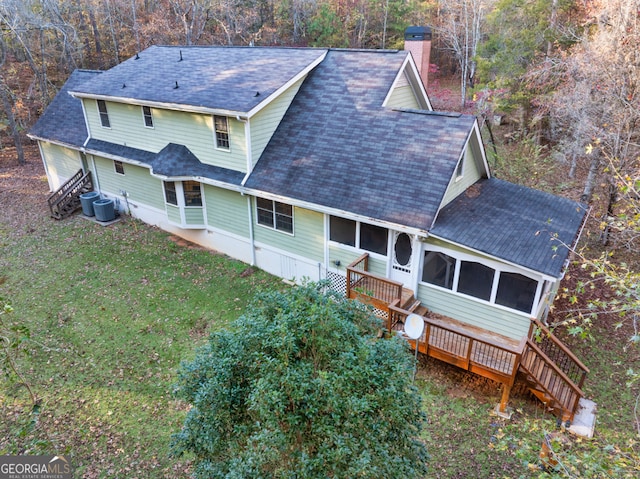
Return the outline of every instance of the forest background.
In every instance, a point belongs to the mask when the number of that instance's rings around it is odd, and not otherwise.
[[[638,242],[640,226],[640,0],[142,0],[0,0],[0,147],[22,165],[25,161],[24,145],[31,145],[25,135],[75,68],[108,69],[153,44],[285,46],[402,49],[404,29],[409,25],[431,26],[433,37],[428,92],[435,109],[458,110],[479,116],[493,173],[499,177],[582,201],[592,206],[590,218],[578,257],[580,270],[587,273],[562,291],[566,314],[554,316],[567,333],[585,341],[620,328],[627,333],[620,346],[633,364],[638,361],[640,294]],[[638,372],[629,366],[627,385],[638,384]],[[593,325],[613,317],[609,326]],[[640,430],[638,415],[634,412],[636,430]],[[622,407],[634,409],[630,402]]]

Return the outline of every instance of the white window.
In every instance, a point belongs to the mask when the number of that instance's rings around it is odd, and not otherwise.
[[[293,206],[275,201],[261,198],[256,198],[257,212],[257,223],[263,226],[293,234]]]
[[[423,282],[482,300],[526,313],[531,315],[539,288],[539,281],[535,279],[513,271],[505,271],[479,262],[452,256],[442,251],[428,250],[424,253],[422,276]]]
[[[184,196],[185,206],[190,207],[202,207],[202,195],[201,190],[200,183],[195,181],[183,181],[183,192]]]
[[[110,128],[110,123],[106,102],[103,100],[97,100],[97,104],[100,118],[101,126],[106,128]]]
[[[115,160],[114,161],[114,168],[116,173],[122,175],[124,175],[125,174],[124,165],[121,161]]]
[[[150,128],[154,128],[152,112],[151,108],[147,106],[143,106],[142,109],[143,116],[144,122],[145,127]]]
[[[329,225],[330,233],[329,231],[330,240],[339,243],[382,255],[387,255],[388,241],[388,230],[382,227],[334,216],[330,216]]]
[[[164,187],[165,199],[166,203],[173,205],[178,206],[177,194],[176,189],[176,183],[172,181],[164,181]]]
[[[229,134],[228,121],[227,117],[221,116],[214,116],[214,121],[215,137],[216,147],[219,149],[229,150],[230,148]]]

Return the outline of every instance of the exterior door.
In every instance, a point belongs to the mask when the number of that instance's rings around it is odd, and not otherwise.
[[[415,261],[413,247],[413,238],[406,233],[400,232],[395,232],[394,235],[392,258],[391,279],[398,281],[410,286],[412,278],[413,265]]]

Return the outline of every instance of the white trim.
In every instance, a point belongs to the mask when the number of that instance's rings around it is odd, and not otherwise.
[[[381,106],[386,107],[396,87],[405,73],[408,64],[413,76],[413,78],[406,76],[407,80],[418,100],[418,103],[422,103],[419,98],[421,95],[427,107],[426,110],[433,111],[433,109],[427,93],[425,89],[416,65],[414,60],[409,52],[408,53],[394,80],[391,87],[387,93]],[[419,96],[415,89],[416,84],[419,89]]]
[[[482,145],[482,139],[480,136],[480,131],[478,128],[478,120],[475,119],[464,143],[464,146],[456,164],[456,167],[453,172],[442,197],[438,206],[438,210],[434,216],[431,225],[435,225],[438,218],[438,216],[444,207],[442,203],[452,185],[461,180],[465,176],[457,176],[458,166],[460,162],[465,160],[465,156],[471,147],[471,140],[474,136],[474,133],[480,147],[480,151],[484,168],[487,178],[491,178],[491,174],[489,171],[489,165],[487,162],[487,158],[484,152],[484,148]],[[479,177],[482,178],[482,173]]]
[[[102,128],[108,129],[111,130],[112,128],[107,105],[106,100],[98,99],[96,101],[96,107],[98,111],[98,115],[100,124]],[[100,102],[101,100],[104,104],[105,108],[105,113],[108,125],[107,127],[103,123],[103,114],[100,110]]]
[[[279,97],[283,92],[287,91],[290,87],[303,78],[319,64],[324,60],[329,50],[325,49],[323,54],[309,64],[295,76],[292,78],[263,101],[247,113],[246,117],[250,118],[258,113]]]
[[[267,199],[271,199],[297,207],[321,213],[367,223],[389,229],[393,229],[415,235],[424,238],[429,236],[427,231],[416,228],[375,219],[370,217],[357,214],[347,211],[320,205],[306,201],[298,200],[263,191],[245,187],[241,189],[241,193]]]
[[[534,316],[537,310],[540,298],[541,285],[547,280],[539,273],[534,275],[523,272],[521,268],[517,268],[509,264],[497,262],[492,260],[487,261],[483,258],[479,258],[473,255],[436,245],[424,245],[420,252],[419,265],[420,274],[418,280],[418,285],[433,287],[457,295],[473,299],[492,306],[504,308],[506,310],[522,313],[529,317]],[[526,312],[498,304],[496,300],[501,273],[512,273],[527,277],[537,283],[535,294],[530,311]],[[480,298],[458,291],[459,285],[461,261],[477,263],[492,269],[494,271],[489,300]],[[423,281],[422,276],[424,269],[424,263],[425,253],[429,251],[437,252],[445,254],[455,260],[454,276],[451,289],[443,287],[427,282]]]
[[[253,116],[277,98],[293,84],[306,75],[314,68],[323,61],[327,54],[328,50],[324,50],[324,53],[315,60],[309,64],[303,70],[277,90],[266,98],[250,111],[238,111],[205,107],[178,103],[154,101],[148,101],[134,98],[95,94],[75,91],[69,91],[69,94],[75,98],[82,98],[98,100],[99,99],[107,101],[139,106],[143,105],[156,108],[173,110],[211,115],[216,115],[234,117],[239,115],[249,117]]]
[[[231,152],[231,132],[229,120],[229,116],[217,115],[211,115],[212,123],[212,127],[214,143],[214,147],[216,151],[219,151],[229,153]],[[216,117],[224,118],[226,122],[226,130],[228,146],[227,148],[219,146],[217,136],[216,121]]]
[[[294,237],[295,235],[295,207],[289,203],[283,202],[261,197],[256,197],[255,206],[255,224],[260,227],[261,227],[284,234]],[[292,230],[291,232],[284,230],[276,228],[277,223],[276,216],[277,215],[276,211],[275,202],[291,206],[291,214]],[[272,202],[273,210],[272,208],[273,218],[273,226],[265,225],[259,222],[259,217],[258,210],[257,199],[267,199]]]
[[[514,272],[518,272],[526,276],[534,277],[535,276],[554,283],[560,279],[526,267],[484,252],[469,247],[438,236],[431,233],[431,237],[435,239],[469,251],[469,253],[459,252],[455,250],[427,243],[424,244],[423,250],[429,248],[437,248],[443,252],[449,251],[454,253],[454,255],[459,254],[474,258],[478,262],[479,257],[473,255],[479,255],[487,259],[491,262],[502,265],[506,265],[514,269]]]
[[[142,114],[143,123],[143,127],[149,129],[155,129],[155,123],[151,107],[150,107],[146,105],[140,105],[141,110]],[[146,116],[144,110],[145,108],[149,108],[149,116],[151,119],[151,126],[146,125]]]

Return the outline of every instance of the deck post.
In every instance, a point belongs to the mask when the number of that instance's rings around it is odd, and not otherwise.
[[[510,393],[512,386],[506,383],[503,383],[502,395],[500,403],[496,407],[494,413],[499,416],[503,418],[510,419],[512,415],[511,409],[507,407],[508,401],[509,401]]]

